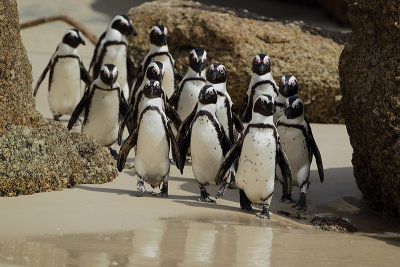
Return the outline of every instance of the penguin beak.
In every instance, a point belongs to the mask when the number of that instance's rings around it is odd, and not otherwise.
[[[137,32],[136,31],[133,27],[134,26],[130,26],[131,35],[136,36],[137,36]]]
[[[167,35],[163,34],[162,33],[161,39],[162,37],[161,41],[162,45],[166,45],[167,43]]]
[[[264,74],[266,71],[266,65],[264,63],[260,63],[262,64],[259,64],[259,72],[260,74]]]
[[[81,38],[79,39],[81,40],[79,40],[82,45],[85,45],[86,44],[84,40]]]

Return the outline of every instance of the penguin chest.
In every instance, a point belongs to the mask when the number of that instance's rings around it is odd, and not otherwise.
[[[245,191],[246,195],[253,203],[266,204],[272,199],[267,197],[269,197],[273,191],[274,186],[276,159],[276,140],[273,131],[267,128],[256,129],[252,128],[247,134],[244,139],[241,154],[239,160],[238,169],[236,175],[236,182],[239,188]]]
[[[193,173],[196,179],[199,183],[204,185],[209,184],[215,184],[216,175],[219,167],[223,159],[223,152],[218,137],[218,133],[216,129],[217,124],[208,117],[206,116],[199,116],[193,123],[190,143]]]
[[[67,57],[65,58],[58,58],[57,62],[54,66],[52,72],[52,79],[50,83],[48,95],[48,100],[49,106],[54,116],[55,115],[72,114],[73,110],[79,102],[82,96],[82,93],[80,81],[80,72],[79,59],[72,57]]]
[[[230,115],[230,106],[228,102],[225,98],[224,96],[218,96],[217,103],[217,109],[216,114],[219,121],[224,131],[228,138],[229,138],[230,134],[230,128],[229,130],[230,123],[229,118],[230,120],[230,116],[228,116],[228,114]]]
[[[110,91],[103,91],[97,89],[94,93],[91,100],[87,117],[82,128],[82,131],[95,138],[100,144],[105,145],[111,145],[116,141],[118,134],[119,103],[118,93],[116,90]]]
[[[158,56],[154,57],[153,61],[156,60],[162,62],[165,70],[165,73],[162,82],[162,87],[166,94],[168,98],[172,95],[175,89],[175,84],[174,69],[168,56],[164,55],[162,56]]]
[[[289,161],[290,166],[292,171],[292,176],[295,186],[301,179],[301,182],[308,177],[310,165],[309,154],[307,143],[304,135],[302,130],[296,128],[283,126],[281,124],[278,128],[278,132],[280,137],[281,145]]]
[[[183,88],[182,88],[177,107],[177,111],[182,121],[192,112],[194,108],[197,103],[200,90],[205,85],[205,81],[196,80],[192,80],[194,81],[189,81],[185,83]]]
[[[135,164],[136,172],[151,185],[158,186],[162,181],[164,177],[168,174],[170,165],[169,158],[169,142],[166,133],[166,127],[165,123],[166,119],[163,114],[156,110],[146,110],[142,115],[139,124],[137,144],[135,159]]]
[[[274,114],[273,115],[274,124],[276,125],[277,122],[280,117],[284,115],[284,107],[282,106],[276,105]]]
[[[106,47],[106,53],[105,53],[103,61],[103,65],[106,64],[113,64],[117,67],[118,73],[118,82],[119,82],[122,89],[122,91],[126,100],[128,101],[129,95],[129,86],[127,80],[128,75],[127,72],[127,53],[126,46],[121,44],[117,45],[111,45]]]

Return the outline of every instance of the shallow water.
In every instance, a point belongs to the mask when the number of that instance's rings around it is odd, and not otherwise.
[[[88,234],[76,234],[30,237],[32,238],[0,240],[0,266],[82,266],[241,266],[275,266],[279,265],[314,266],[344,265],[357,266],[397,266],[399,258],[400,235],[396,233],[360,234],[333,233],[314,230],[309,225],[303,225],[291,220],[262,220],[246,214],[240,214],[218,218],[209,218],[205,215],[189,219],[173,218],[161,220],[155,228],[146,228],[116,233]]]

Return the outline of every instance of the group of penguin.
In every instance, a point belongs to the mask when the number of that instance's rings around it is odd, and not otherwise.
[[[241,209],[252,210],[252,204],[262,204],[262,210],[257,216],[270,219],[269,210],[276,178],[282,185],[282,202],[293,202],[291,192],[293,185],[300,187],[300,196],[294,208],[306,210],[306,192],[309,185],[310,167],[313,155],[315,157],[321,182],[324,178],[321,156],[304,113],[304,105],[298,94],[298,83],[294,76],[284,75],[277,86],[272,76],[270,58],[264,54],[257,54],[252,61],[252,77],[238,115],[233,111],[233,104],[226,87],[227,71],[224,65],[215,62],[208,67],[206,50],[199,48],[190,50],[188,72],[182,77],[176,69],[174,60],[168,49],[167,41],[168,31],[165,26],[158,25],[151,28],[149,51],[137,70],[127,54],[127,36],[136,34],[130,19],[124,15],[116,15],[98,41],[88,72],[83,65],[76,47],[85,43],[80,32],[74,28],[67,31],[38,81],[34,91],[35,96],[46,74],[50,70],[49,81],[48,102],[55,121],[65,114],[72,114],[67,129],[72,128],[83,111],[82,132],[94,137],[99,143],[110,148],[111,153],[117,160],[117,168],[122,172],[130,150],[135,147],[134,165],[138,176],[137,189],[142,192],[146,191],[144,182],[161,189],[155,196],[168,197],[168,177],[172,160],[182,174],[188,155],[191,159],[193,175],[200,186],[200,202],[215,202],[206,191],[206,187],[211,184],[222,185],[214,198],[221,198],[228,188],[239,188]],[[116,141],[120,144],[125,127],[129,133],[118,153],[114,148]],[[81,90],[80,79],[86,83],[86,90]],[[243,122],[248,123],[244,129]]]

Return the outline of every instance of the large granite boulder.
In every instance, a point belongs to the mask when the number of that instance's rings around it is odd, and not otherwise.
[[[46,122],[44,118],[35,111],[35,101],[32,95],[32,79],[31,66],[21,39],[19,29],[19,17],[15,0],[0,0],[0,129],[0,196],[12,196],[52,190],[60,190],[78,183],[100,183],[112,180],[117,175],[117,171],[107,149],[99,145],[92,139],[80,134],[68,132],[66,128],[57,122]]]
[[[298,77],[301,97],[305,100],[307,115],[310,121],[336,123],[340,121],[339,109],[340,95],[337,61],[343,46],[333,40],[319,35],[310,33],[310,28],[298,22],[286,23],[274,21],[240,10],[233,10],[204,5],[197,2],[173,0],[145,3],[129,11],[128,15],[132,20],[138,35],[130,39],[130,45],[131,55],[137,64],[141,62],[148,49],[148,36],[151,26],[158,24],[162,24],[168,27],[169,33],[168,45],[180,71],[184,74],[187,70],[189,50],[196,47],[202,47],[207,50],[209,62],[219,62],[224,64],[228,71],[228,90],[236,107],[240,105],[249,83],[251,75],[251,63],[255,54],[263,52],[270,56],[272,64],[272,71],[275,79],[278,83],[282,74],[292,74]]]
[[[353,157],[354,173],[358,186],[363,194],[363,198],[373,207],[394,215],[399,215],[400,207],[400,60],[400,20],[400,6],[397,0],[380,1],[364,0],[357,0],[350,4],[349,16],[353,29],[352,34],[341,55],[339,65],[342,94],[342,111],[353,148]]]

